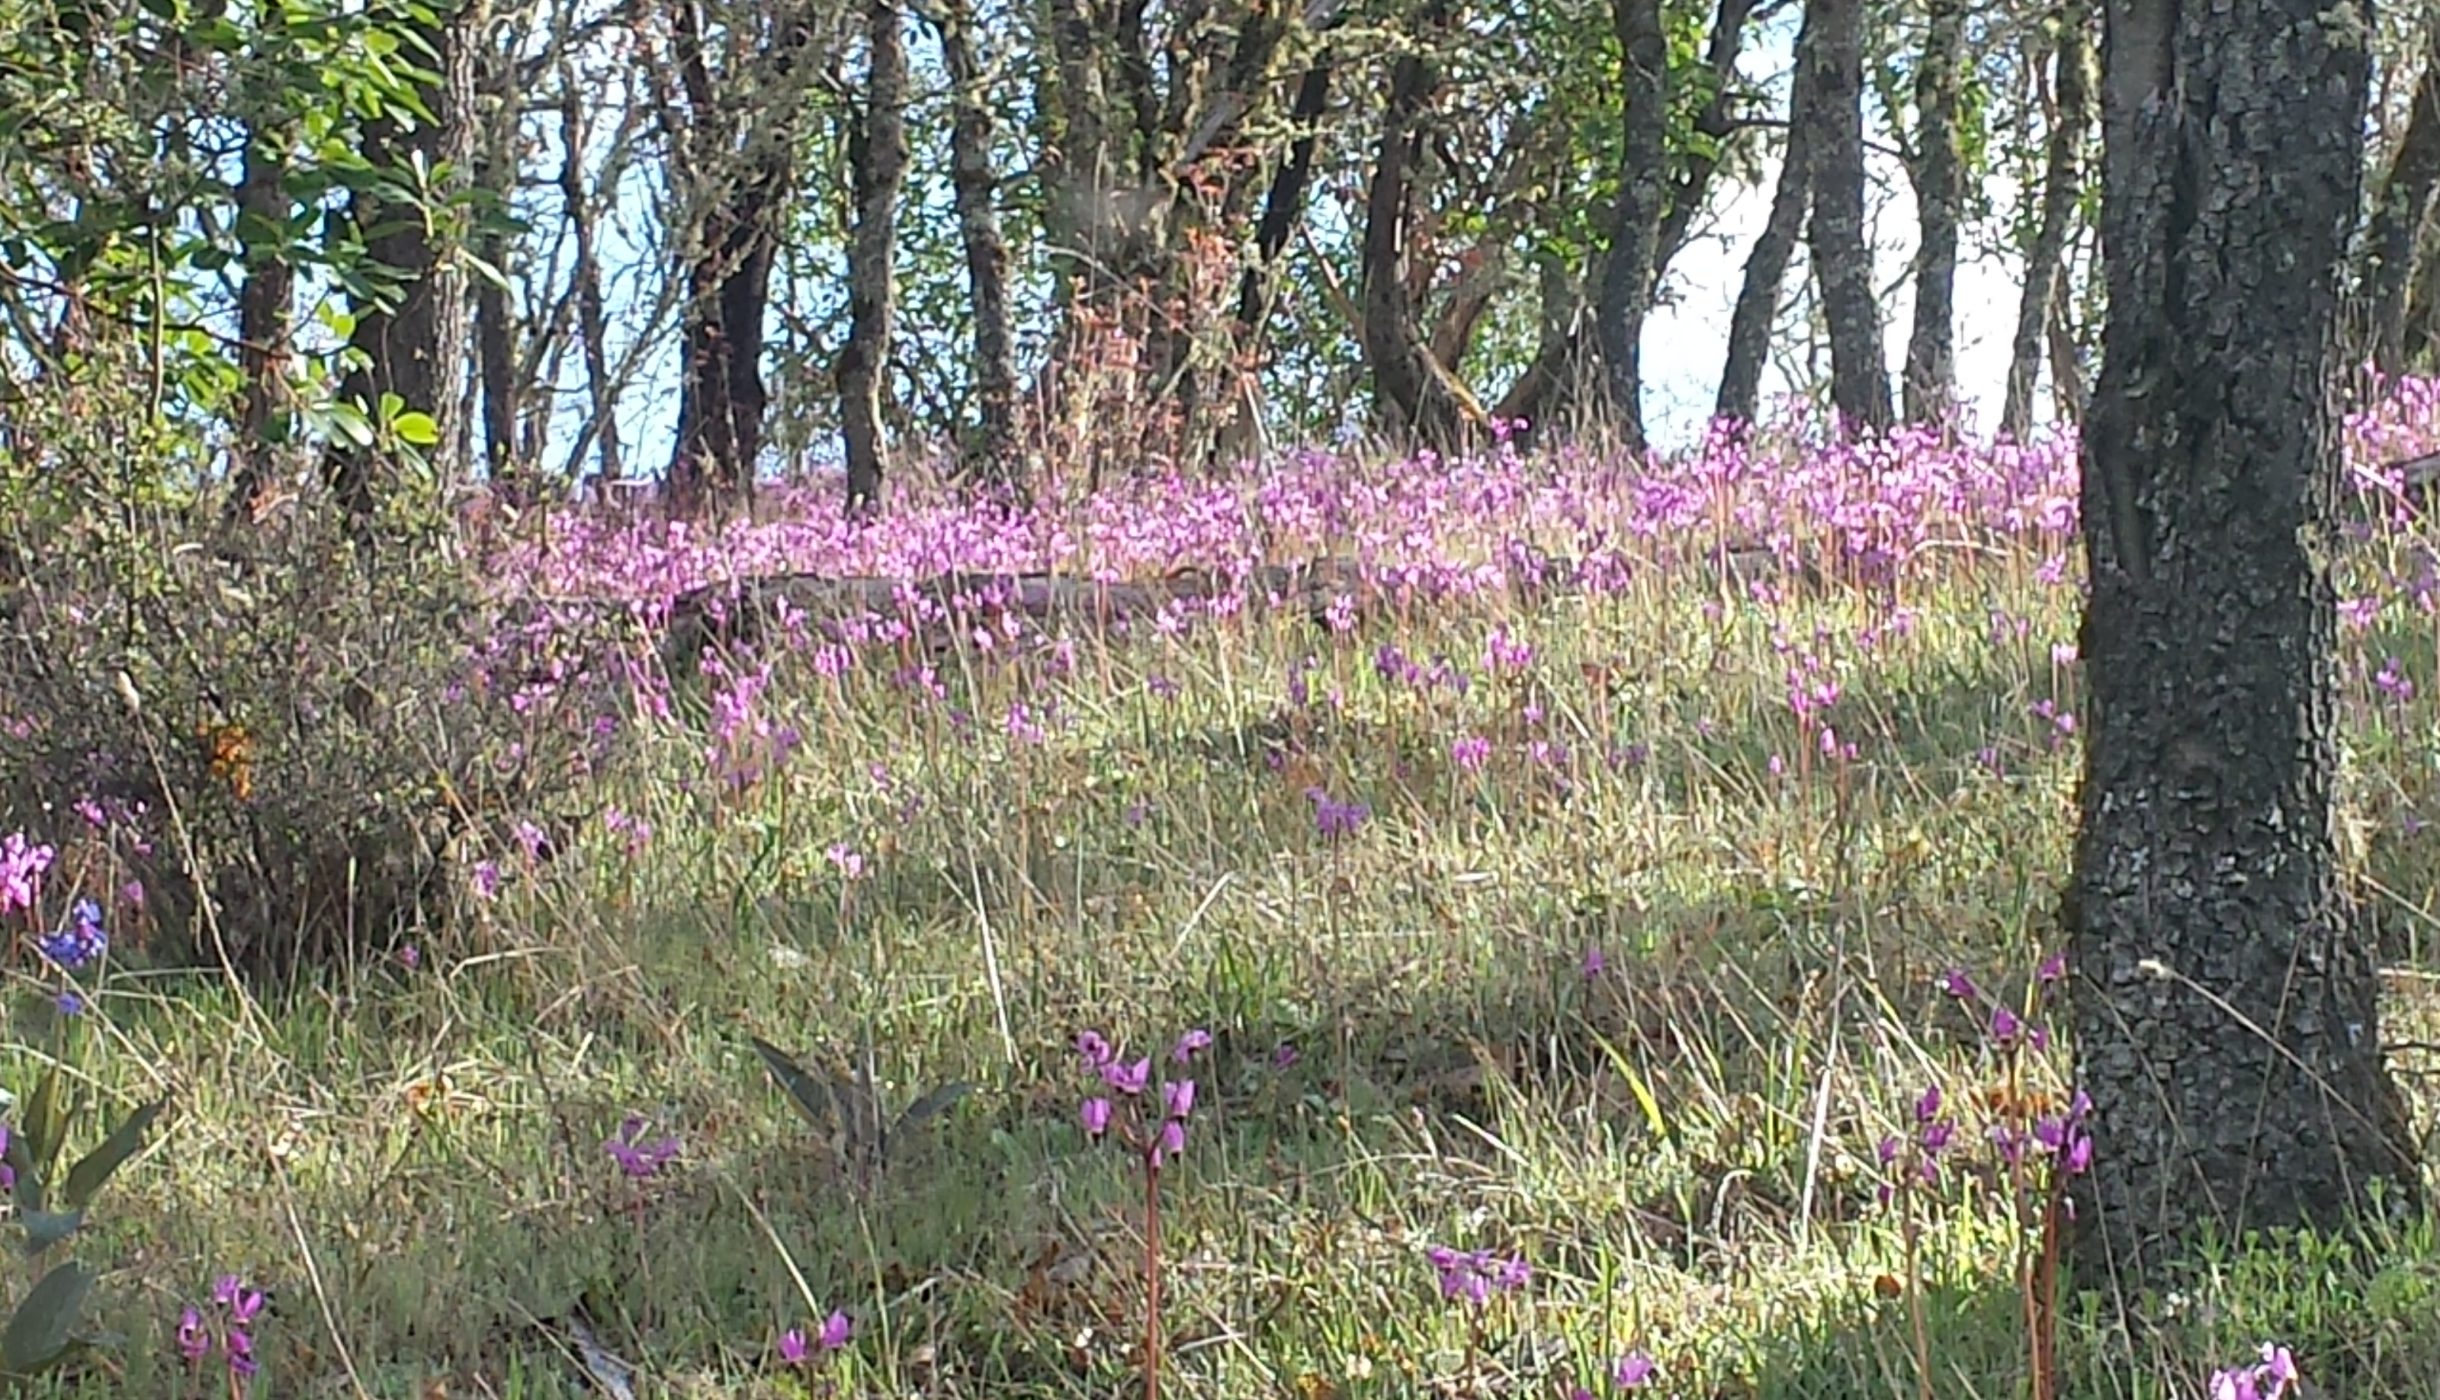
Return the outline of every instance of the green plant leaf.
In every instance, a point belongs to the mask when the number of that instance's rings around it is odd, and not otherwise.
[[[800,1113],[817,1131],[827,1134],[836,1131],[838,1111],[829,1089],[800,1066],[784,1052],[758,1037],[749,1037],[751,1044],[774,1078],[778,1081]]]
[[[392,427],[399,439],[407,443],[419,446],[436,445],[440,440],[436,422],[429,414],[418,411],[398,414],[392,421]]]
[[[0,1157],[14,1174],[15,1181],[13,1193],[17,1208],[22,1213],[32,1214],[42,1211],[45,1198],[40,1174],[35,1166],[25,1132],[21,1129],[10,1134],[5,1151]]]
[[[20,1212],[19,1221],[25,1233],[23,1252],[28,1257],[38,1255],[72,1235],[80,1226],[84,1218],[84,1211],[78,1209],[61,1212],[45,1211]]]
[[[935,1088],[917,1099],[906,1108],[890,1131],[887,1141],[893,1148],[908,1133],[940,1117],[974,1091],[975,1085],[965,1081],[952,1081]]]
[[[330,406],[329,421],[338,431],[359,449],[371,448],[375,440],[370,423],[360,407],[352,404],[337,403]]]
[[[47,1071],[37,1085],[19,1125],[19,1132],[26,1138],[26,1152],[35,1174],[47,1177],[63,1150],[69,1113],[64,1083],[55,1065]]]
[[[141,1149],[151,1126],[168,1105],[163,1098],[130,1113],[103,1141],[75,1163],[68,1173],[61,1195],[62,1205],[80,1210],[88,1204],[121,1165]]]
[[[62,1360],[68,1352],[73,1332],[94,1279],[81,1265],[71,1260],[52,1269],[26,1295],[0,1335],[0,1371],[19,1376],[35,1375]]]

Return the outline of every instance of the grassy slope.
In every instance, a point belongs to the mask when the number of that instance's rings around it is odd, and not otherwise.
[[[798,1394],[769,1361],[778,1331],[846,1307],[859,1335],[826,1371],[851,1395],[1107,1396],[1127,1389],[1138,1315],[1135,1179],[1121,1153],[1082,1140],[1074,1036],[1089,1027],[1155,1052],[1188,1026],[1214,1031],[1186,1160],[1164,1179],[1173,1395],[1559,1395],[1632,1346],[1660,1359],[1660,1394],[1810,1396],[1918,1393],[1899,1215],[1876,1206],[1874,1147],[1934,1081],[1962,1104],[2006,1074],[1934,978],[1953,964],[2014,990],[2057,939],[2050,917],[2071,821],[2075,743],[2036,704],[2074,710],[2073,583],[2040,577],[2064,537],[2031,528],[1983,549],[1923,557],[1891,598],[1762,598],[1701,568],[1651,568],[1604,594],[1512,616],[1493,605],[1418,608],[1332,638],[1282,617],[1003,662],[969,656],[941,702],[919,703],[871,656],[842,685],[787,657],[747,722],[800,732],[794,756],[743,794],[708,780],[701,724],[640,721],[641,756],[600,796],[655,828],[640,848],[591,821],[568,859],[509,878],[471,936],[328,994],[264,1006],[213,980],[121,974],[73,1032],[77,1062],[116,1091],[175,1081],[186,1098],[168,1147],[126,1172],[86,1256],[104,1261],[127,1374],[93,1393],[170,1394],[166,1327],[223,1270],[273,1286],[264,1394],[370,1393],[586,1394],[545,1327],[578,1307],[655,1395]],[[2375,1241],[2365,1264],[2294,1242],[2238,1253],[2134,1340],[2073,1303],[2060,1333],[2070,1394],[2180,1395],[2275,1336],[2332,1395],[2424,1395],[2440,1362],[2440,1251],[2422,1235]],[[2351,804],[2399,951],[2395,1033],[2420,1038],[2430,999],[2412,969],[2436,847],[2411,814],[2433,811],[2432,616],[2411,593],[2419,545],[2402,535],[2350,556],[2348,594],[2385,600],[2370,628],[2347,629]],[[1962,1162],[1915,1208],[1934,1394],[2016,1395],[2024,1380],[2018,1247],[1970,1106]],[[746,1046],[749,1033],[839,1064],[866,1057],[895,1102],[956,1077],[980,1089],[869,1180],[787,1107]],[[1470,1322],[1435,1292],[1427,1244],[1521,1251],[1535,1278]],[[600,1146],[632,1110],[682,1139],[683,1154],[649,1182],[623,1178]],[[1824,720],[1855,753],[1835,758],[1790,705],[1788,672],[1808,653],[1842,690]],[[1466,689],[1384,677],[1381,646],[1468,672]],[[1317,831],[1311,788],[1370,810],[1350,836]],[[2399,703],[2368,679],[2392,653],[2424,692]],[[23,1083],[49,1037],[0,1053],[6,1083]],[[1494,628],[1533,656],[1504,675],[1485,663]],[[2064,1053],[2026,1065],[2025,1084],[2056,1087]],[[1466,736],[1491,743],[1479,773],[1451,759]],[[1292,666],[1312,654],[1308,704],[1290,700]]]

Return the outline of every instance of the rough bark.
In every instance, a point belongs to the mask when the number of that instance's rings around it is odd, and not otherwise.
[[[760,371],[770,276],[777,250],[776,203],[788,185],[785,163],[771,156],[758,161],[702,220],[701,248],[687,259],[680,408],[670,480],[673,509],[686,516],[711,506],[741,504],[751,495],[769,395]]]
[[[1268,319],[1273,269],[1302,215],[1318,145],[1320,120],[1327,106],[1334,59],[1326,48],[1300,78],[1289,117],[1296,134],[1270,185],[1256,232],[1256,259],[1242,275],[1237,315],[1241,337],[1254,336]]]
[[[2088,687],[2082,816],[2069,901],[2078,1074],[2092,1101],[2092,1172],[2078,1182],[2075,1246],[2085,1278],[2154,1279],[2213,1226],[2226,1237],[2286,1222],[2333,1223],[2381,1180],[2401,1206],[2420,1195],[2400,1099],[2384,1068],[2374,955],[2335,854],[2335,599],[2329,564],[2340,463],[2333,387],[2341,270],[2357,211],[2369,58],[2362,29],[2335,22],[2325,0],[2245,0],[2214,6],[2110,0],[2103,95],[2106,316],[2101,375],[2085,440],[2083,530],[2092,584],[2081,644]]]
[[[1058,122],[1044,166],[1051,193],[1046,219],[1056,253],[1052,264],[1061,281],[1061,300],[1092,303],[1118,281],[1115,246],[1121,223],[1121,194],[1111,129],[1115,123],[1100,56],[1105,47],[1095,13],[1086,0],[1049,0],[1048,14],[1055,81],[1047,85]]]
[[[1966,0],[1928,0],[1926,35],[1916,74],[1915,99],[1917,122],[1912,178],[1916,199],[1919,241],[1913,264],[1914,304],[1908,346],[1902,376],[1903,411],[1908,422],[1925,423],[1945,418],[1955,402],[1954,292],[1965,181],[1957,129]]]
[[[1582,325],[1588,319],[1578,271],[1559,252],[1544,250],[1537,258],[1541,311],[1537,353],[1490,412],[1491,420],[1511,425],[1512,440],[1522,447],[1559,435],[1545,430],[1557,428],[1564,432],[1567,420],[1578,411],[1582,389],[1594,369]]]
[[[800,95],[793,80],[795,66],[812,37],[811,16],[789,7],[772,16],[765,45],[745,72],[714,71],[698,0],[682,0],[669,7],[684,115],[665,109],[664,125],[686,156],[678,177],[685,218],[680,405],[669,482],[669,507],[685,516],[711,507],[749,509],[760,457],[768,392],[761,373],[770,280],[778,249],[786,196],[794,184]]]
[[[1016,382],[1008,287],[1009,255],[997,209],[998,182],[991,157],[994,121],[976,34],[972,0],[945,0],[934,17],[951,85],[951,180],[968,280],[976,391],[980,423],[979,437],[964,465],[986,479],[1008,480],[1018,467],[1015,437]]]
[[[517,325],[507,287],[491,276],[473,273],[475,338],[486,476],[492,489],[514,499],[522,499],[526,485],[519,480],[518,426],[523,395],[515,345]],[[487,227],[477,236],[476,251],[485,264],[505,276],[510,241],[499,223],[508,216],[518,172],[515,155],[517,115],[506,108],[503,72],[485,73],[486,94],[503,107],[488,123],[473,175]],[[495,55],[488,62],[496,70],[503,62]]]
[[[2084,350],[2077,333],[2075,300],[2064,276],[2054,283],[2054,300],[2046,331],[2052,380],[2054,410],[2059,421],[2080,427],[2085,420],[2090,394],[2086,372]]]
[[[1623,113],[1621,185],[1612,224],[1612,235],[1595,304],[1595,330],[1602,357],[1608,404],[1625,450],[1639,453],[1645,445],[1640,398],[1640,349],[1642,333],[1653,295],[1656,253],[1667,191],[1668,57],[1660,0],[1614,0],[1614,23],[1620,44]]]
[[[2376,187],[2364,241],[2358,300],[2366,334],[2361,352],[2383,371],[2395,373],[2404,369],[2410,288],[2419,236],[2429,217],[2435,189],[2440,187],[2440,18],[2427,25],[2424,67],[2414,91],[2407,128]]]
[[[848,155],[854,191],[855,216],[848,254],[849,328],[836,368],[842,410],[848,504],[853,511],[876,507],[885,472],[887,447],[882,400],[892,340],[894,261],[897,208],[908,155],[904,118],[908,73],[901,0],[867,0],[868,82],[860,119],[850,139]]]
[[[445,463],[458,459],[464,430],[461,409],[467,330],[463,275],[442,231],[449,225],[369,188],[351,194],[348,214],[369,259],[400,279],[393,299],[357,307],[349,346],[365,358],[342,379],[339,396],[377,414],[386,395],[397,394],[407,410],[431,415],[439,440],[420,449],[430,461]],[[377,170],[405,172],[418,160],[426,170],[464,172],[470,168],[479,2],[441,7],[429,24],[417,24],[421,37],[439,57],[433,68],[440,80],[422,93],[433,121],[386,113],[366,124],[360,148],[368,164]],[[383,443],[368,447],[343,439],[333,444],[324,459],[325,480],[341,510],[362,529],[372,522],[390,485]],[[432,192],[443,199],[456,195],[462,174]]]
[[[2402,364],[2411,371],[2429,372],[2434,347],[2440,344],[2440,239],[2435,238],[2433,229],[2427,226],[2413,261],[2402,340]]]
[[[1749,423],[1758,415],[1760,383],[1778,313],[1786,271],[1812,205],[1817,69],[1813,56],[1821,43],[1817,5],[1807,5],[1795,43],[1789,107],[1790,120],[1770,210],[1744,268],[1740,291],[1732,312],[1724,369],[1715,407],[1716,417]]]
[[[559,111],[563,158],[558,181],[572,242],[574,263],[571,274],[586,371],[592,429],[598,440],[598,482],[612,482],[623,478],[622,448],[616,413],[616,390],[608,360],[605,311],[594,204],[585,186],[583,159],[590,139],[573,68],[562,59]],[[571,460],[567,467],[572,477],[581,471],[581,460]]]
[[[1862,0],[1807,0],[1807,23],[1815,27],[1814,43],[1804,58],[1813,67],[1814,129],[1813,207],[1807,235],[1830,345],[1832,402],[1848,431],[1885,431],[1894,420],[1865,217],[1866,180],[1862,112]]]
[[[1413,273],[1410,232],[1416,167],[1424,146],[1423,118],[1441,82],[1435,66],[1419,46],[1401,54],[1393,66],[1389,97],[1367,199],[1362,254],[1361,339],[1384,425],[1437,450],[1456,450],[1470,440],[1484,415],[1466,391],[1430,353],[1417,324],[1410,283]],[[1449,17],[1445,3],[1435,0],[1422,13],[1426,44],[1444,39]]]
[[[2040,213],[2026,261],[2001,418],[2002,431],[2021,441],[2032,428],[2033,401],[2048,330],[2048,314],[2056,301],[2064,259],[2085,177],[2083,153],[2093,117],[2094,51],[2091,30],[2093,15],[2089,0],[2065,0],[2054,18],[2056,33]]]
[[[283,440],[290,397],[286,379],[292,343],[295,271],[277,249],[292,204],[283,188],[291,130],[285,123],[271,123],[251,134],[237,193],[239,239],[243,248],[244,282],[239,294],[239,356],[245,396],[239,425],[238,470],[226,507],[231,519],[250,511],[271,478],[275,439]]]

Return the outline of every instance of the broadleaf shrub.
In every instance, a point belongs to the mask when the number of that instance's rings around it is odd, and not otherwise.
[[[209,443],[151,423],[136,404],[107,403],[110,391],[82,381],[73,393],[31,394],[0,444],[0,733],[11,759],[0,767],[0,829],[32,832],[142,905],[156,958],[228,958],[246,972],[281,976],[380,949],[413,928],[428,938],[448,917],[470,847],[497,847],[513,824],[545,818],[607,754],[617,727],[614,690],[585,658],[602,656],[587,608],[539,609],[500,595],[462,553],[431,474],[403,470],[383,520],[344,521],[320,489],[306,448],[266,509],[232,509],[221,499]]]

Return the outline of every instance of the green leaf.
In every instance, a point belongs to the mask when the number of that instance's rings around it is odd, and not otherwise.
[[[504,291],[511,289],[505,274],[493,263],[471,252],[461,251],[459,257],[480,276]]]
[[[20,1212],[19,1221],[26,1234],[22,1252],[29,1257],[37,1255],[68,1238],[80,1227],[85,1213],[79,1209],[61,1212],[45,1211]]]
[[[47,1176],[63,1150],[69,1113],[64,1082],[57,1067],[53,1065],[38,1083],[20,1123],[19,1131],[26,1139],[27,1155],[37,1175]]]
[[[374,445],[374,435],[369,421],[360,407],[352,404],[331,404],[329,417],[332,424],[359,449],[368,449]]]
[[[829,1133],[835,1131],[837,1111],[829,1090],[781,1050],[757,1037],[750,1037],[751,1044],[801,1114],[818,1132]]]
[[[90,1204],[93,1198],[116,1171],[144,1145],[146,1134],[167,1105],[167,1099],[161,1099],[135,1110],[97,1146],[76,1162],[69,1172],[61,1195],[62,1203],[72,1209],[80,1209]]]
[[[35,1167],[24,1130],[10,1133],[5,1151],[0,1157],[14,1174],[14,1197],[18,1211],[29,1214],[40,1212],[45,1204],[40,1172]]]
[[[951,1081],[926,1093],[905,1109],[889,1133],[888,1144],[894,1146],[908,1133],[940,1117],[974,1091],[975,1085],[964,1081]]]
[[[81,1265],[71,1260],[52,1269],[29,1291],[0,1335],[0,1371],[19,1376],[35,1375],[65,1358],[86,1298],[95,1280]]]
[[[438,444],[440,438],[435,420],[427,413],[417,411],[398,414],[392,421],[392,429],[403,442],[418,446],[430,446]]]

